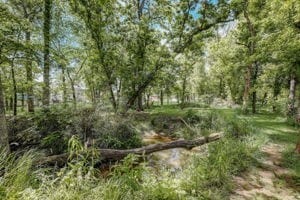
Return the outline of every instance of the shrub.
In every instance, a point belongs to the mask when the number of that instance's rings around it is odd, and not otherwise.
[[[198,116],[197,111],[190,109],[186,112],[186,113],[184,117],[184,119],[187,123],[194,124],[199,123],[201,119],[199,115]]]
[[[49,108],[44,108],[36,113],[34,117],[37,129],[42,136],[46,136],[51,133],[58,131],[62,131],[66,129],[71,123],[72,119],[72,113],[70,109],[65,109],[58,107],[51,107]]]
[[[107,127],[98,132],[96,140],[99,147],[104,148],[125,149],[127,149],[139,147],[143,144],[141,138],[136,130],[130,123],[125,121],[126,122],[121,122],[118,124],[114,124],[107,122],[106,125]]]
[[[47,136],[42,139],[41,146],[42,148],[46,148],[49,149],[52,154],[59,154],[65,152],[65,151],[67,148],[67,143],[68,139],[63,133],[59,132],[54,132],[47,135]]]
[[[250,134],[255,132],[255,128],[252,125],[248,120],[239,118],[235,115],[226,120],[226,122],[225,133],[231,136],[236,137],[242,137],[250,135]]]

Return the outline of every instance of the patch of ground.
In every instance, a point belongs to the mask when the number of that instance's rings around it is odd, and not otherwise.
[[[263,159],[260,161],[261,165],[253,169],[247,173],[242,176],[236,177],[234,178],[235,188],[234,192],[229,199],[236,200],[252,199],[273,200],[300,200],[300,194],[291,188],[288,188],[284,180],[280,179],[280,177],[289,176],[289,171],[281,166],[281,162],[282,158],[281,155],[284,146],[280,144],[268,143],[267,145],[263,146],[262,151],[265,155]]]

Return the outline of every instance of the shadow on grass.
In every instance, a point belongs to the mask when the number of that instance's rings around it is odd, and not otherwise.
[[[246,118],[252,122],[254,126],[260,128],[260,131],[266,134],[272,141],[276,143],[280,143],[295,144],[299,140],[300,134],[300,129],[290,125],[287,123],[286,118],[281,116],[277,114],[269,113],[259,113],[261,114],[249,115],[245,116],[245,119]]]

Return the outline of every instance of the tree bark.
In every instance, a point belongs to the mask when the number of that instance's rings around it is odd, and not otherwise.
[[[63,96],[63,102],[66,107],[67,101],[67,93],[66,78],[65,71],[65,67],[62,63],[61,67],[62,71],[62,80]]]
[[[188,77],[184,76],[182,86],[181,102],[181,108],[183,108],[185,103],[186,95],[186,86],[187,78]]]
[[[27,85],[27,104],[28,112],[33,113],[34,111],[34,101],[33,84],[33,79],[32,64],[31,59],[30,50],[26,50],[26,64],[25,62]],[[25,34],[26,40],[27,45],[29,45],[31,40],[31,33],[27,31]]]
[[[250,82],[251,76],[251,66],[248,66],[247,69],[245,76],[245,85],[243,97],[243,108],[242,106],[243,111],[247,111],[248,103],[249,94],[251,86],[251,80]]]
[[[111,98],[110,96],[110,99],[111,103],[115,112],[117,112],[117,105],[115,96],[113,91],[113,87],[112,84],[109,84],[109,89]]]
[[[100,159],[103,160],[112,160],[117,161],[122,159],[126,157],[127,155],[132,154],[141,155],[145,155],[159,151],[175,148],[181,148],[192,149],[193,147],[200,146],[207,143],[218,140],[222,137],[222,133],[216,133],[206,137],[202,137],[198,139],[192,140],[179,140],[166,143],[162,143],[154,144],[146,146],[139,148],[125,150],[107,149],[98,149],[98,152],[101,157]],[[64,166],[68,161],[69,156],[68,152],[63,154],[46,157],[38,161],[37,165],[53,165]]]
[[[160,91],[160,103],[162,107],[164,103],[164,93],[162,89]]]
[[[1,77],[1,73],[0,75],[0,148],[6,149],[7,151],[11,150],[9,149],[8,132],[7,125],[5,115],[5,111],[4,98],[2,82]]]
[[[287,116],[290,117],[294,117],[295,113],[296,114],[295,106],[296,96],[295,98],[296,92],[296,78],[294,74],[291,75],[290,85],[288,101],[287,112]]]
[[[257,93],[255,87],[258,74],[258,63],[256,62],[255,61],[254,68],[252,79],[252,88],[254,88],[253,92],[252,93],[252,113],[255,114],[256,112],[256,107],[257,97]]]
[[[22,90],[21,97],[21,106],[23,112],[25,108],[25,98],[24,93]]]
[[[43,90],[43,106],[49,106],[50,104],[50,38],[51,20],[51,16],[52,0],[45,0],[44,3],[44,27],[43,31],[44,37],[44,66],[43,77],[44,81]]]
[[[12,60],[11,67],[12,80],[13,88],[13,115],[16,116],[17,114],[17,89],[15,76],[14,61],[15,60]]]
[[[276,73],[273,87],[273,103],[272,108],[273,112],[276,112],[277,110],[276,104],[278,97],[279,93],[280,94],[282,82],[283,82],[280,74],[278,73]]]
[[[143,107],[143,93],[140,93],[137,99],[138,103],[137,101],[138,105],[138,111],[143,111],[144,110]]]

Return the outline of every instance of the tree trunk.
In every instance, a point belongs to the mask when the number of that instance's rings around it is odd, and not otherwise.
[[[177,148],[182,148],[191,149],[194,147],[198,146],[214,141],[218,140],[222,137],[222,133],[216,133],[206,137],[202,137],[198,139],[192,140],[179,140],[166,143],[162,143],[154,144],[146,146],[139,148],[125,150],[107,149],[98,149],[99,155],[101,155],[100,159],[103,160],[112,160],[116,161],[120,160],[124,158],[128,155],[131,154],[142,155],[146,155],[151,153],[168,149]],[[64,154],[50,156],[40,160],[37,164],[40,165],[54,165],[63,166],[67,163],[69,156],[68,152]]]
[[[255,52],[255,48],[256,44],[254,38],[255,40],[256,32],[254,26],[250,19],[248,11],[248,4],[249,4],[248,0],[244,0],[244,5],[245,7],[243,13],[247,23],[247,27],[250,34],[250,35],[247,39],[248,46],[249,56],[252,56]],[[253,86],[253,82],[251,85],[251,78],[253,78],[252,73],[253,68],[254,68],[255,80],[257,77],[257,70],[256,72],[257,65],[256,61],[248,65],[246,74],[245,79],[245,88],[243,98],[243,109],[246,113],[247,111],[249,95],[251,88]],[[256,92],[252,93],[252,112],[255,113],[256,111]]]
[[[5,115],[5,109],[4,100],[3,89],[1,77],[1,73],[0,75],[0,148],[6,149],[7,151],[11,150],[9,149],[8,132],[7,125]]]
[[[140,93],[137,100],[138,102],[137,101],[138,105],[138,111],[143,111],[144,110],[143,107],[143,93]]]
[[[71,85],[72,91],[73,103],[76,110],[77,107],[77,103],[76,92],[75,88],[74,83],[75,82],[71,81]]]
[[[295,106],[296,96],[295,98],[296,92],[296,78],[294,74],[292,74],[291,77],[290,83],[290,87],[288,101],[287,112],[287,116],[293,118],[296,113]]]
[[[25,98],[24,93],[22,90],[21,99],[21,103],[22,111],[24,111],[25,105]]]
[[[186,81],[186,76],[184,76],[183,83],[182,82],[182,87],[181,102],[181,108],[183,108],[185,103],[186,93],[186,85],[187,79]]]
[[[9,99],[9,105],[10,111],[13,111],[14,100],[12,95]]]
[[[299,92],[298,97],[297,113],[295,117],[296,124],[299,126],[300,124],[300,91],[297,92]],[[297,141],[295,152],[298,154],[300,154],[300,135],[298,135],[298,143]]]
[[[62,81],[63,95],[63,103],[66,107],[67,101],[67,88],[66,83],[65,70],[65,66],[63,65],[61,65],[62,73]]]
[[[267,100],[268,94],[269,93],[265,92],[261,103],[261,106],[263,106],[267,104]]]
[[[15,75],[14,64],[14,60],[12,60],[11,67],[12,80],[13,88],[13,115],[16,116],[17,114],[17,89]]]
[[[45,0],[44,3],[44,27],[43,31],[44,37],[44,66],[43,77],[44,81],[43,90],[43,106],[49,106],[50,102],[50,38],[51,20],[51,16],[52,0]]]
[[[27,87],[27,102],[28,112],[33,113],[34,111],[34,101],[33,84],[33,79],[32,64],[31,59],[30,50],[26,50],[26,63],[25,65],[26,69]],[[26,44],[29,45],[31,40],[31,36],[30,32],[26,32],[25,34],[26,40]]]
[[[9,109],[9,102],[7,97],[3,97],[5,100],[5,104],[4,102],[5,108],[5,109],[8,113]],[[4,90],[4,89],[3,88],[3,90]]]
[[[247,69],[245,76],[245,85],[243,97],[243,108],[242,106],[243,111],[247,112],[245,111],[247,111],[248,103],[249,94],[251,85],[250,78],[251,80],[251,66],[248,66]]]
[[[277,111],[276,104],[277,98],[280,93],[281,90],[282,80],[281,76],[278,72],[275,77],[274,85],[273,90],[273,103],[272,108],[273,112],[276,112]]]
[[[115,96],[113,90],[112,84],[109,84],[110,96],[111,94],[110,100],[112,105],[115,112],[117,112],[117,105]]]
[[[162,89],[160,91],[160,103],[162,107],[164,103],[164,93]]]
[[[257,97],[257,93],[255,87],[258,74],[258,64],[257,61],[254,65],[254,70],[252,78],[252,88],[254,88],[254,91],[252,93],[252,113],[255,114],[256,112],[256,107]]]

